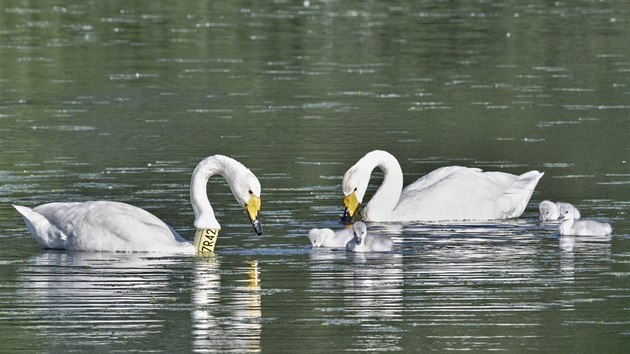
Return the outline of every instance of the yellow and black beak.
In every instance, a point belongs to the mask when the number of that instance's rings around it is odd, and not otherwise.
[[[262,226],[259,219],[259,213],[261,206],[261,199],[251,193],[249,199],[245,205],[245,209],[250,220],[255,230],[256,234],[260,236],[263,233]]]
[[[345,207],[344,212],[340,220],[341,223],[347,224],[351,224],[356,221],[360,220],[360,212],[361,206],[356,196],[356,192],[353,191],[352,193],[344,197],[343,203]]]

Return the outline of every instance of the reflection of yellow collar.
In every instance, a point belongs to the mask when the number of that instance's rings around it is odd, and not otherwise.
[[[193,243],[194,246],[197,251],[202,254],[213,253],[220,229],[197,229]]]

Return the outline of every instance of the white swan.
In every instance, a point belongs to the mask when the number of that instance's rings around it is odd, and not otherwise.
[[[61,249],[81,251],[168,252],[194,253],[197,249],[156,216],[144,210],[125,203],[106,201],[87,201],[89,202],[51,203],[31,208],[15,205],[15,209],[22,215],[29,231],[43,248]],[[261,203],[260,198],[261,188],[259,182],[252,172],[236,160],[220,155],[213,155],[202,160],[195,169],[192,176],[190,190],[191,203],[195,214],[194,224],[198,234],[209,231],[216,237],[221,227],[216,219],[206,193],[206,185],[209,178],[216,174],[223,176],[227,181],[238,203],[244,207],[257,234],[262,235],[262,229],[258,216]]]
[[[336,248],[345,248],[348,242],[354,238],[352,228],[348,227],[340,230],[334,231],[329,228],[314,228],[310,230],[308,236],[311,243],[313,247]]]
[[[345,208],[343,221],[357,220],[362,216],[363,220],[379,222],[469,220],[489,220],[519,217],[526,207],[536,185],[544,173],[530,171],[519,176],[500,172],[483,172],[479,169],[456,166],[443,167],[431,172],[403,189],[403,176],[401,168],[395,157],[384,151],[369,152],[345,173],[342,184]],[[384,172],[384,180],[372,198],[361,212],[360,205],[367,189],[371,172],[377,167]]]
[[[570,203],[558,202],[555,203],[548,200],[543,200],[539,205],[539,213],[540,211],[539,220],[542,222],[552,222],[557,221],[560,215],[559,209],[564,205],[567,205],[566,209],[571,211],[574,219],[580,219],[581,216],[579,210],[571,205]]]
[[[559,231],[560,235],[565,236],[565,235],[584,236],[607,236],[612,234],[612,228],[609,223],[599,222],[591,220],[575,220],[574,216],[577,209],[570,204],[566,203],[559,208],[560,215],[559,219],[564,221],[560,224]]]
[[[392,250],[393,246],[393,241],[389,236],[368,234],[366,224],[360,221],[356,221],[352,227],[354,238],[346,244],[346,250],[350,252],[388,252]]]

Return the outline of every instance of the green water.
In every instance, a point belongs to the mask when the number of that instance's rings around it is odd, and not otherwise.
[[[0,3],[0,337],[3,352],[137,351],[188,352],[264,351],[269,352],[393,351],[623,352],[630,344],[630,223],[627,218],[630,204],[630,12],[625,1],[519,2],[489,1],[474,2],[198,1],[7,1]],[[353,256],[342,251],[312,250],[305,235],[311,227],[340,227],[336,222],[342,211],[340,181],[347,168],[373,148],[387,150],[398,158],[408,183],[438,167],[456,164],[515,173],[536,169],[545,172],[523,216],[517,221],[459,225],[371,225],[372,229],[395,238],[394,253],[383,256]],[[209,259],[138,254],[76,253],[40,250],[11,204],[33,206],[51,201],[119,200],[144,208],[166,221],[188,239],[193,239],[193,216],[188,197],[189,177],[198,160],[218,152],[238,159],[256,174],[262,183],[264,237],[255,236],[223,180],[211,180],[208,193],[223,228],[216,256]],[[544,199],[569,201],[579,207],[583,217],[612,223],[612,239],[558,237],[555,225],[538,225],[537,204]]]

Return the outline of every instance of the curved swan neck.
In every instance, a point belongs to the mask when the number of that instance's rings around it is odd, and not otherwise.
[[[199,163],[195,169],[191,178],[190,193],[190,197],[195,216],[194,226],[198,229],[221,229],[220,225],[216,219],[213,209],[207,196],[207,183],[210,177],[217,174],[223,176],[227,181],[232,189],[233,181],[235,175],[234,171],[240,164],[233,160],[225,156],[219,155],[215,155],[206,158]]]
[[[384,173],[384,178],[382,183],[364,209],[364,217],[368,220],[376,221],[383,220],[393,211],[399,200],[403,186],[403,175],[402,170],[398,162],[394,156],[384,151],[375,150],[369,153],[362,158],[358,163],[364,163],[370,171],[378,167]]]

